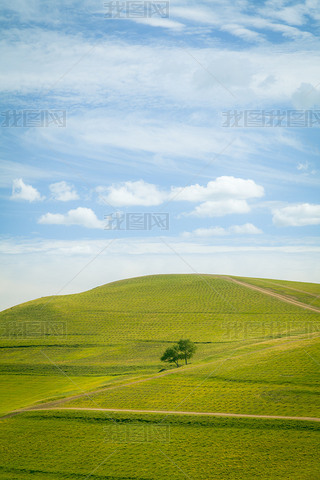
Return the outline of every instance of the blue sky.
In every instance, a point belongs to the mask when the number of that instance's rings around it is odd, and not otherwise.
[[[319,44],[320,2],[316,0],[303,2],[281,1],[170,1],[168,17],[107,19],[105,1],[4,1],[0,14],[2,37],[0,48],[3,68],[0,77],[1,99],[1,200],[2,230],[0,246],[2,295],[0,305],[2,309],[40,296],[79,292],[114,280],[141,275],[164,273],[215,273],[319,282],[319,236],[320,214],[319,186],[320,78]],[[123,228],[131,213],[141,223],[160,218],[169,218],[169,228],[162,230],[157,223],[148,229]],[[227,121],[227,113],[240,119],[238,127]],[[120,230],[115,227],[117,214],[122,221]],[[282,114],[282,127],[274,125]],[[115,229],[106,229],[108,214],[110,223]],[[263,126],[262,118],[269,119],[269,126]]]

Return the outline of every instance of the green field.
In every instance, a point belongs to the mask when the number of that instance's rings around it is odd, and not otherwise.
[[[71,395],[75,395],[86,391],[96,389],[106,384],[110,384],[114,377],[75,377],[60,375],[27,375],[0,375],[0,413],[3,414],[22,407],[36,403],[41,403],[45,401],[52,400]]]
[[[116,453],[104,464],[91,473],[113,450],[115,444],[103,440],[103,424],[110,421],[110,413],[84,411],[61,411],[66,407],[237,413],[320,418],[319,366],[320,362],[320,314],[233,282],[230,278],[207,275],[155,275],[116,282],[79,294],[43,298],[14,307],[0,313],[0,384],[1,413],[5,414],[17,409],[64,398],[55,411],[26,412],[1,420],[3,450],[0,479],[83,479],[88,478],[139,479],[189,478],[194,479],[318,479],[316,440],[319,423],[295,420],[253,419],[113,413],[112,417],[125,432],[127,424],[154,425],[161,421],[170,422],[170,440],[160,445],[155,442],[120,442]],[[320,285],[233,277],[315,307],[319,306]],[[197,351],[190,364],[175,368],[162,364],[159,359],[165,349],[182,338],[189,338],[197,344]],[[79,398],[67,398],[91,392]]]
[[[56,479],[149,479],[161,480],[174,479],[218,479],[233,480],[241,478],[248,480],[259,479],[292,479],[303,480],[316,479],[320,477],[319,452],[319,425],[309,422],[266,420],[179,417],[174,416],[114,414],[108,417],[101,412],[58,412],[32,412],[7,420],[2,440],[10,445],[4,449],[1,456],[5,465],[0,471],[0,478],[7,480],[22,480],[32,478],[39,480]]]
[[[281,341],[265,342],[254,349],[244,347],[229,351],[224,357],[207,363],[182,367],[170,375],[151,379],[139,384],[135,384],[104,391],[91,396],[67,402],[65,407],[88,407],[172,410],[178,410],[202,412],[226,412],[252,414],[300,416],[320,417],[320,384],[319,367],[320,361],[319,342],[315,340],[295,340],[288,344]]]

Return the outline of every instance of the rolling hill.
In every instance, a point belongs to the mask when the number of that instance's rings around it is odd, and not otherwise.
[[[85,462],[74,466],[71,460],[73,434],[68,435],[68,425],[75,428],[81,438],[89,431],[85,454],[89,458],[95,435],[100,438],[103,419],[110,418],[109,408],[121,411],[112,415],[126,432],[126,423],[156,424],[164,420],[171,425],[173,437],[179,434],[189,436],[192,447],[190,464],[180,468],[192,472],[193,478],[286,478],[274,469],[268,470],[267,465],[258,473],[245,451],[245,440],[256,455],[259,448],[254,438],[258,427],[262,443],[273,459],[279,458],[290,472],[290,479],[311,478],[306,469],[293,468],[284,446],[288,429],[292,438],[292,448],[316,455],[315,439],[319,429],[313,422],[259,419],[258,415],[293,417],[320,417],[319,369],[320,359],[319,349],[320,311],[319,305],[320,285],[313,284],[209,275],[154,275],[110,283],[81,294],[47,297],[16,306],[0,313],[1,337],[1,360],[0,369],[2,426],[5,438],[14,438],[19,430],[19,449],[26,447],[28,429],[38,436],[24,461],[14,453],[17,447],[12,444],[9,449],[16,460],[7,460],[0,471],[0,479],[33,478],[37,479],[86,478]],[[176,474],[158,464],[158,474],[139,465],[134,472],[128,466],[137,447],[140,455],[150,455],[154,445],[140,443],[122,452],[124,467],[120,474],[115,466],[91,478],[175,478]],[[197,344],[197,352],[190,364],[176,368],[164,366],[159,359],[165,348],[181,338],[189,338]],[[68,453],[62,467],[56,468],[45,455],[46,461],[36,460],[39,437],[52,444],[54,458],[59,458],[56,430],[64,437]],[[257,419],[221,418],[161,415],[160,411],[206,413],[216,412],[255,415]],[[201,447],[207,452],[215,444],[214,457],[225,462],[218,467],[221,476],[214,477],[212,472],[201,465]],[[233,456],[225,453],[222,447],[236,433],[244,443],[235,448]],[[183,454],[175,456],[167,444],[163,447],[173,461],[184,463]],[[18,409],[42,407],[41,411],[23,412],[11,417],[6,415]],[[99,458],[110,450],[110,444],[98,445]],[[238,477],[240,467],[251,472],[250,476]],[[120,412],[129,409],[141,411],[135,414]],[[214,434],[222,442],[218,447]],[[45,436],[41,424],[47,429]],[[273,440],[268,444],[271,432]]]

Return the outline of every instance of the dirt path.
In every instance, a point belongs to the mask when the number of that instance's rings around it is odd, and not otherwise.
[[[320,309],[303,303],[293,299],[291,299],[281,294],[279,294],[261,287],[256,286],[230,277],[223,277],[230,281],[246,287],[274,297],[291,304],[301,307],[301,308],[310,310],[315,312],[320,313]]]
[[[320,422],[320,418],[312,417],[294,417],[290,416],[270,415],[237,414],[235,413],[207,412],[199,412],[177,411],[155,410],[147,410],[125,409],[96,408],[83,408],[73,407],[59,408],[53,407],[49,408],[33,407],[32,409],[28,409],[29,411],[48,410],[62,410],[85,411],[94,411],[126,413],[151,414],[179,415],[207,416],[226,417],[243,418],[266,419],[296,420],[303,421],[309,421]]]
[[[314,298],[315,299],[319,298],[319,295],[299,289],[294,288],[287,285],[281,284],[274,282],[273,282],[268,279],[266,279],[270,285],[274,285],[278,287],[284,287],[282,288],[293,290],[293,291],[303,293],[308,295]],[[262,288],[264,288],[263,286]],[[267,288],[266,286],[265,288]]]

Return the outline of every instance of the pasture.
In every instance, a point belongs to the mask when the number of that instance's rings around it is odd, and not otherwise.
[[[148,409],[194,412],[216,412],[320,418],[319,369],[320,362],[319,347],[320,314],[234,282],[230,278],[211,275],[155,275],[111,283],[80,294],[42,298],[0,312],[1,337],[0,392],[2,415],[23,408],[56,401],[55,410],[28,411],[1,420],[2,448],[0,478],[13,480],[33,478],[37,480],[66,479],[165,479],[169,478],[214,479],[319,479],[317,460],[318,423],[299,420],[249,419],[147,414]],[[313,306],[318,306],[319,285],[258,279],[238,279]],[[159,359],[165,349],[182,338],[188,338],[197,344],[197,351],[190,364],[175,368],[162,364]],[[170,431],[170,440],[130,442],[127,437],[129,425],[141,432],[155,430],[163,422]],[[138,409],[147,412],[136,414],[62,410],[67,407],[82,408]],[[106,440],[104,426],[115,425],[120,441]]]

